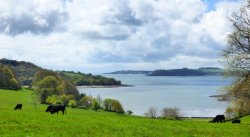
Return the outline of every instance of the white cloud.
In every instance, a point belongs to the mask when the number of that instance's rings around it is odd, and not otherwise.
[[[84,0],[76,0],[72,1],[60,0],[43,0],[39,1],[29,0],[25,1],[11,0],[8,1],[0,0],[0,58],[7,58],[30,61],[47,68],[58,69],[78,70],[88,72],[100,72],[119,69],[150,69],[169,68],[211,66],[219,66],[218,60],[220,51],[226,46],[226,36],[231,30],[231,25],[227,18],[234,11],[239,7],[240,2],[232,2],[222,1],[216,4],[215,10],[211,11],[207,11],[207,5],[200,0],[173,0],[169,1],[159,0],[94,0],[90,1]]]

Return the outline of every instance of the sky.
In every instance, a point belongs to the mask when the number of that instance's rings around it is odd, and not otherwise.
[[[186,67],[190,68],[209,67],[223,67],[223,63],[221,60],[221,52],[227,45],[227,36],[232,30],[232,25],[227,18],[243,4],[242,0],[27,0],[23,1],[17,0],[0,0],[0,58],[4,58],[30,62],[47,69],[80,71],[86,73],[101,73],[119,70],[144,70],[167,69],[181,68]]]

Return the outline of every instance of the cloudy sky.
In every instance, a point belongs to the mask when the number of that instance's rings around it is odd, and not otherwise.
[[[194,68],[209,66],[216,66],[221,67],[220,56],[221,51],[227,44],[226,35],[232,31],[231,24],[227,18],[242,4],[242,0],[27,0],[23,1],[17,0],[0,0],[0,58],[5,58],[32,62],[47,69],[80,71],[88,73],[98,73],[129,69],[140,70],[168,69],[185,67]]]

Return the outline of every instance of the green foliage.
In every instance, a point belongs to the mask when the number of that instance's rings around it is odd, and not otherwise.
[[[58,74],[66,79],[71,81],[72,82],[76,85],[78,86],[85,85],[121,85],[121,81],[118,81],[113,78],[107,78],[100,75],[94,76],[91,74],[86,74],[79,72],[75,73],[77,72],[69,71],[61,71],[57,72]]]
[[[233,124],[228,122],[224,123],[209,123],[207,119],[186,119],[178,121],[172,120],[151,119],[142,117],[127,115],[120,115],[115,113],[97,112],[92,110],[74,109],[70,109],[66,108],[67,114],[65,115],[60,114],[54,115],[45,112],[47,105],[38,104],[36,109],[32,103],[32,91],[23,89],[18,91],[4,90],[0,90],[0,137],[69,137],[75,136],[88,137],[149,137],[174,137],[178,136],[185,137],[195,137],[193,136],[202,137],[250,137],[250,132],[249,128],[250,120],[250,116],[241,119],[242,124]],[[14,111],[13,109],[17,103],[22,103],[24,108],[20,111]]]
[[[17,78],[19,82],[20,80],[20,85],[26,85],[30,86],[33,80],[33,77],[36,72],[37,71],[41,69],[41,68],[31,63],[23,61],[19,61],[21,62],[14,60],[4,59],[0,59],[0,64],[5,65],[6,65],[12,68],[15,73],[15,74]]]
[[[10,66],[13,70],[15,72],[17,79],[22,83],[19,85],[24,85],[31,86],[33,82],[42,80],[44,77],[49,76],[53,76],[57,78],[60,76],[61,77],[63,77],[63,79],[71,82],[75,85],[121,85],[121,81],[118,81],[112,78],[108,78],[101,76],[94,76],[91,74],[85,74],[80,72],[66,71],[59,71],[56,73],[55,73],[52,71],[47,71],[42,68],[35,65],[29,62],[12,60],[6,59],[0,59],[0,64]]]
[[[46,100],[46,103],[51,104],[55,104],[57,100],[57,95],[51,95],[53,96],[48,96]]]
[[[33,86],[35,88],[35,92],[37,93],[41,103],[48,103],[46,100],[48,96],[57,95],[58,95],[63,104],[68,104],[68,102],[70,99],[74,99],[78,98],[79,94],[77,89],[73,84],[66,80],[64,80],[60,77],[55,72],[47,70],[41,70],[37,72],[35,76],[35,80]]]
[[[76,108],[77,106],[77,104],[75,100],[69,100],[68,106],[72,108]]]
[[[112,99],[105,99],[104,102],[104,107],[105,111],[115,112],[120,113],[124,113],[124,112],[123,108],[121,104],[118,100]]]
[[[13,71],[9,66],[3,65],[0,64],[0,88],[7,89],[12,89],[14,90],[19,89],[21,88],[18,80],[17,80],[15,75]]]
[[[46,103],[49,104],[55,104],[53,105],[58,104],[63,104],[65,103],[61,100],[60,99],[57,95],[51,95],[53,96],[48,96],[46,100]]]
[[[84,97],[80,99],[79,104],[81,106],[85,106],[87,108],[91,108],[92,104],[92,97],[90,96],[85,95]]]
[[[75,100],[75,97],[72,95],[71,95],[62,94],[58,96],[59,100],[60,100],[64,103],[62,104],[68,104],[69,100]]]
[[[41,103],[45,103],[45,99],[46,100],[48,96],[55,95],[56,95],[60,94],[58,90],[57,89],[58,84],[59,86],[60,81],[53,76],[47,76],[45,77],[36,83],[35,90],[35,91],[38,95],[40,99]]]
[[[62,80],[59,86],[58,87],[58,91],[60,91],[62,93],[69,95],[73,95],[77,97],[78,95],[79,97],[79,93],[76,87],[77,86],[75,86],[70,82],[67,80]]]
[[[100,107],[98,104],[98,103],[96,99],[93,99],[92,102],[92,109],[96,111],[101,108]]]

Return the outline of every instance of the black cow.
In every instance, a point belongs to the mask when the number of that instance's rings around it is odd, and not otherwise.
[[[236,120],[232,120],[233,125],[235,123],[241,123],[241,120],[239,119],[234,119]]]
[[[46,112],[51,112],[54,107],[54,105],[49,105],[46,110]]]
[[[224,122],[225,124],[225,116],[223,115],[216,115],[215,119],[214,117],[213,120],[212,120],[208,122],[216,123],[220,122],[220,123]]]
[[[62,111],[63,116],[65,112],[66,115],[66,110],[64,105],[49,105],[46,110],[46,112],[50,112],[52,114],[57,113],[57,115],[59,111]]]
[[[17,104],[15,108],[13,109],[15,110],[19,109],[20,111],[22,108],[22,104]]]

